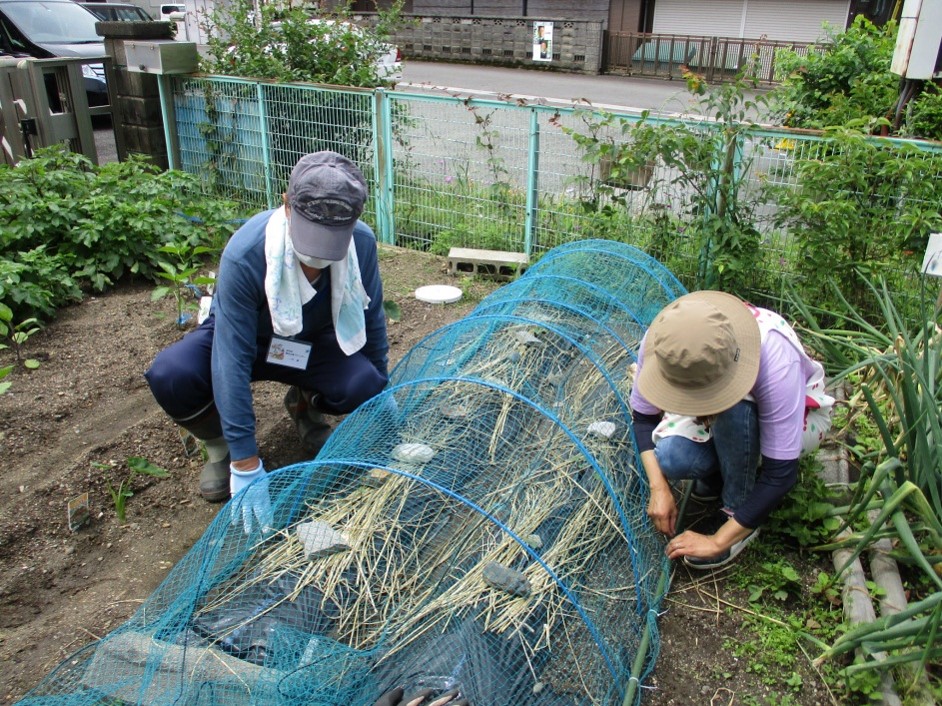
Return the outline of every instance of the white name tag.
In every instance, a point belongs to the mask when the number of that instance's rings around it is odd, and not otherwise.
[[[269,348],[266,360],[269,363],[299,369],[306,369],[312,346],[305,342],[273,336]]]

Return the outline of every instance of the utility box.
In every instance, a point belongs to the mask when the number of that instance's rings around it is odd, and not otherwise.
[[[173,40],[158,40],[156,41],[125,41],[125,47],[127,66],[128,71],[161,75],[196,73],[199,59],[196,43],[192,42],[180,42]]]
[[[907,79],[922,80],[931,80],[939,71],[942,52],[942,0],[906,0],[902,11],[897,38],[890,71]]]

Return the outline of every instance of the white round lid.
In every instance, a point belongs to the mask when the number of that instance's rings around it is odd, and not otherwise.
[[[459,288],[448,285],[429,285],[418,288],[415,292],[415,297],[420,301],[431,303],[439,303],[443,304],[457,302],[462,298],[462,292]]]

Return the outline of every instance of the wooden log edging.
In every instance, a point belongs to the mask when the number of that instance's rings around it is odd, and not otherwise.
[[[851,627],[876,621],[876,615],[866,583],[866,578],[862,564],[858,556],[842,574],[843,582],[842,596],[844,619]],[[894,678],[889,670],[883,670],[881,677],[881,703],[885,706],[901,706],[902,702],[896,691]],[[852,548],[842,548],[832,551],[832,560],[836,571],[846,565],[853,553]],[[879,652],[869,655],[877,662],[886,660],[886,653]],[[851,534],[846,528],[837,538],[842,539]],[[859,647],[856,654],[863,654]],[[899,580],[898,570],[895,575]]]

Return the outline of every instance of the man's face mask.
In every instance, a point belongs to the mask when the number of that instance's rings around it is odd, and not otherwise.
[[[295,250],[295,254],[299,262],[309,267],[320,270],[328,268],[334,261],[314,257],[301,254]],[[289,211],[287,214],[287,219],[290,229],[290,223],[291,215]]]
[[[297,259],[303,264],[309,267],[320,270],[328,268],[334,261],[303,255],[295,251]]]

